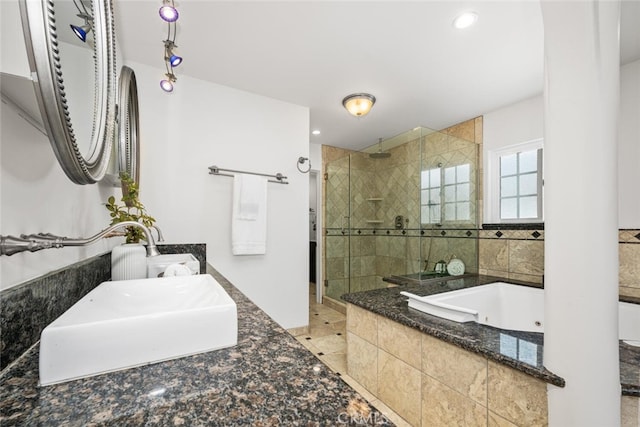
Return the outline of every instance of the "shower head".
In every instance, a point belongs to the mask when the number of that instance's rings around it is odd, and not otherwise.
[[[383,152],[379,151],[377,152],[371,153],[370,152],[369,157],[375,159],[387,158],[391,157],[391,154],[387,152]]]
[[[381,142],[382,144],[382,138],[379,138],[378,147],[378,151],[373,153],[369,153],[369,157],[375,159],[387,158],[391,157],[391,154],[387,152],[383,152],[382,149]]]

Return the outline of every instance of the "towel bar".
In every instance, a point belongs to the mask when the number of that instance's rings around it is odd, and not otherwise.
[[[209,174],[233,177],[235,175],[231,174],[219,173],[222,171],[236,173],[248,174],[268,177],[276,179],[274,180],[268,180],[268,182],[276,183],[281,184],[289,184],[287,180],[287,176],[285,176],[280,173],[276,173],[275,175],[259,173],[255,172],[241,171],[237,170],[220,168],[214,165],[209,167]]]

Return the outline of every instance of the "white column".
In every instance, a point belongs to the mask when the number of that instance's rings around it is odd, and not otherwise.
[[[619,1],[566,1],[542,0],[545,41],[545,135],[544,150],[545,182],[545,367],[567,380],[564,388],[548,386],[549,422],[550,426],[614,426],[620,423],[620,391],[618,340],[618,291],[617,154],[616,148],[619,95]]]

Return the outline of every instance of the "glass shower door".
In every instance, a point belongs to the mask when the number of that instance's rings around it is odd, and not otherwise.
[[[349,292],[349,225],[350,216],[349,209],[349,176],[350,160],[349,155],[327,163],[325,185],[325,284],[324,295],[338,301],[342,295]]]

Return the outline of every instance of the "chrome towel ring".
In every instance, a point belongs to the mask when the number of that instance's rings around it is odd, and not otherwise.
[[[309,160],[309,158],[303,157],[299,157],[296,165],[298,170],[302,173],[307,173],[309,172],[311,168],[311,164]],[[301,165],[304,165],[305,161],[306,162],[309,161],[308,168],[305,170],[301,169]]]

